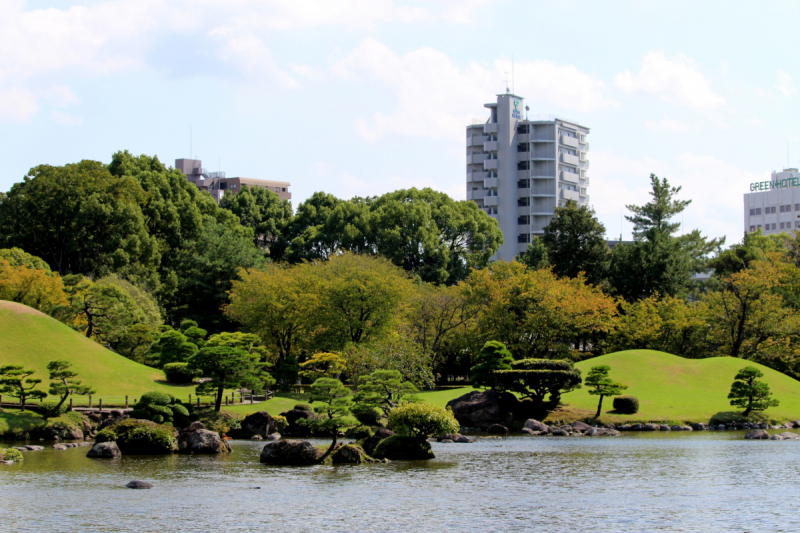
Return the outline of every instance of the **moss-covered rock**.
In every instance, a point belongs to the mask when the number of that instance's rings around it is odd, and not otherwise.
[[[385,428],[380,428],[375,431],[374,435],[364,439],[359,439],[358,443],[365,451],[369,456],[374,456],[374,450],[381,441],[389,437],[394,435],[394,432]]]
[[[96,442],[116,442],[123,454],[170,454],[177,450],[176,430],[172,427],[160,425],[147,420],[124,419],[98,432],[96,438]]]
[[[422,460],[433,459],[435,456],[430,445],[427,440],[411,437],[395,435],[384,439],[376,446],[372,456],[379,459],[400,460]]]
[[[335,450],[331,456],[333,464],[354,464],[373,463],[378,461],[372,458],[367,455],[361,446],[354,444],[347,444]]]
[[[261,453],[260,458],[261,463],[277,465],[288,465],[301,466],[317,464],[319,458],[323,453],[307,441],[297,441],[281,440],[266,444]]]
[[[345,437],[348,438],[358,440],[366,439],[372,436],[373,434],[372,430],[368,427],[362,425],[349,428],[345,431]]]
[[[0,461],[18,462],[23,460],[23,455],[19,450],[12,448],[7,449],[0,449]]]

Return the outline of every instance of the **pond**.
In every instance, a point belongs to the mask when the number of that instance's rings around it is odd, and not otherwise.
[[[523,437],[481,438],[474,444],[433,444],[436,460],[355,466],[275,467],[258,463],[263,441],[233,441],[234,452],[220,457],[184,456],[140,457],[128,456],[115,460],[86,459],[87,448],[27,452],[23,463],[0,466],[0,530],[12,532],[72,531],[108,532],[239,531],[321,532],[334,531],[515,531],[525,527],[538,532],[745,531],[800,531],[800,514],[797,510],[800,441],[744,441],[742,431],[691,433],[634,433],[615,438]],[[124,487],[130,480],[144,480],[155,484],[152,490],[131,490]]]

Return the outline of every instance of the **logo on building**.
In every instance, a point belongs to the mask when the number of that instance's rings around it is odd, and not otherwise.
[[[512,117],[517,119],[521,119],[521,113],[519,109],[520,101],[514,98],[513,102],[514,106],[514,110],[512,110]]]

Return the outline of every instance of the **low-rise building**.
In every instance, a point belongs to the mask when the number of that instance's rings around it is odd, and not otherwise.
[[[769,181],[754,182],[750,184],[750,193],[744,194],[744,224],[745,232],[753,232],[761,230],[764,235],[778,234],[785,232],[789,233],[800,228],[800,172],[795,168],[787,168],[781,172],[773,171]]]
[[[265,188],[279,195],[281,200],[291,200],[290,183],[286,182],[242,177],[226,177],[225,172],[210,172],[202,166],[202,161],[193,159],[177,159],[174,166],[185,175],[187,180],[194,184],[201,190],[207,191],[218,203],[225,194],[237,194],[241,189],[242,185]]]

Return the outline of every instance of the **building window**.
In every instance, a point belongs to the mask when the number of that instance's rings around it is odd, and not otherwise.
[[[238,186],[234,183],[232,183],[230,188],[232,189],[236,189],[237,187]]]
[[[523,180],[518,180],[518,188],[520,189],[524,189],[529,188],[529,180],[525,179],[521,179]]]
[[[791,212],[792,208],[791,204],[787,205],[781,205],[779,209],[779,212],[783,213],[786,212]]]
[[[561,129],[560,132],[561,135],[574,138],[577,138],[577,136],[575,132],[567,130]]]
[[[523,216],[519,216],[518,219],[518,225],[529,225],[530,223],[530,218],[527,214]]]
[[[761,215],[761,208],[758,208],[754,209],[754,214],[757,215]]]
[[[775,214],[776,212],[776,206],[770,206],[772,207],[767,207],[764,209],[764,213],[767,214]]]
[[[786,224],[784,222],[780,222],[779,224],[779,228],[781,229],[785,229],[784,225]],[[781,208],[783,207],[782,205]]]
[[[523,207],[531,206],[530,205],[530,198],[528,197],[524,197],[522,198],[518,198],[518,206]]]
[[[559,166],[560,170],[563,172],[571,173],[576,174],[578,173],[577,169],[576,169],[573,167]]]
[[[795,221],[795,226],[796,228],[800,228],[800,221]]]
[[[776,230],[776,223],[771,223],[771,228],[772,230]],[[771,209],[775,209],[774,207]]]
[[[280,192],[280,187],[275,187],[275,192],[278,193]]]
[[[520,134],[526,134],[529,132],[528,127],[528,125],[519,125],[517,128],[517,133]]]
[[[800,211],[800,203],[794,205],[795,211]]]
[[[567,154],[577,156],[577,151],[573,149],[560,147],[558,149],[559,153]]]
[[[748,231],[753,232],[755,231],[755,226],[752,226],[751,224],[750,228],[751,229]]]
[[[282,192],[286,192],[286,188],[284,186],[282,189]]]
[[[524,233],[526,234],[519,234],[518,237],[518,243],[530,243],[530,234]]]
[[[220,182],[219,187],[219,189],[223,190],[227,189],[227,182]]]
[[[529,168],[529,161],[522,161],[518,162],[518,170],[528,170]]]
[[[517,151],[520,152],[529,152],[529,144],[527,143],[520,143],[519,145],[518,143]]]

